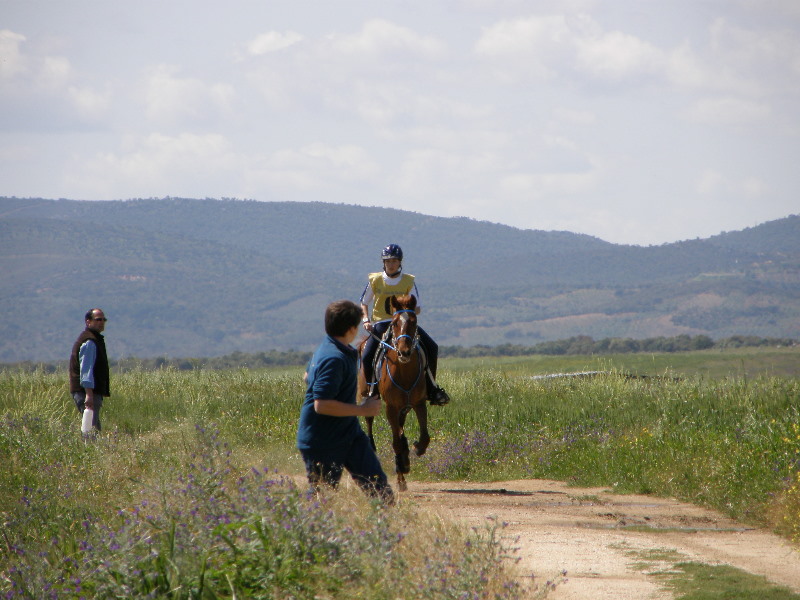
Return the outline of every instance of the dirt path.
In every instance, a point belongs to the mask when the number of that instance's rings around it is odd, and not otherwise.
[[[505,532],[517,536],[521,571],[535,575],[538,581],[554,580],[562,570],[567,572],[566,579],[547,598],[555,600],[634,600],[672,598],[648,572],[669,567],[683,559],[712,564],[728,564],[800,592],[800,553],[779,537],[759,529],[748,528],[717,513],[669,499],[607,493],[603,488],[574,488],[560,482],[541,480],[521,480],[481,484],[411,482],[405,499],[439,512],[442,516],[480,525],[491,515],[508,524]],[[641,554],[657,550],[670,552],[669,562],[643,564]]]

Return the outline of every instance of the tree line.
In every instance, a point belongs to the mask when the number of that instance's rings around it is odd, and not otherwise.
[[[440,347],[439,357],[457,357],[464,358],[493,356],[564,355],[622,354],[639,352],[652,353],[664,353],[748,347],[781,347],[798,345],[799,341],[789,338],[775,338],[737,335],[715,341],[707,335],[692,336],[683,334],[672,337],[658,337],[642,339],[622,338],[606,338],[595,340],[589,336],[577,336],[561,340],[541,342],[532,346],[526,346],[514,344],[504,344],[496,346],[488,346],[478,345],[470,347],[452,346]]]
[[[684,352],[713,349],[727,349],[749,347],[790,347],[798,345],[800,341],[794,339],[737,335],[715,341],[706,335],[689,336],[684,334],[672,337],[657,337],[638,340],[630,338],[606,338],[595,340],[589,336],[577,336],[561,340],[544,342],[531,346],[504,344],[496,346],[480,345],[467,347],[457,346],[442,346],[439,350],[440,358],[506,357],[534,355],[577,355]],[[252,369],[280,366],[305,366],[311,357],[312,351],[271,351],[252,353],[237,352],[217,357],[195,358],[172,358],[166,357],[142,358],[130,357],[110,361],[112,370],[116,371],[172,369],[181,370],[207,369],[216,370],[243,368]],[[30,361],[0,364],[0,371],[35,371],[54,372],[67,369],[67,361],[45,363]]]

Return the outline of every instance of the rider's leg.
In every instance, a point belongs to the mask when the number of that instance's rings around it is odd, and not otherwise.
[[[363,348],[361,360],[362,360],[362,366],[365,379],[366,382],[370,391],[372,390],[373,377],[373,365],[375,353],[377,346],[377,341],[370,336],[367,340]]]
[[[436,377],[438,361],[438,344],[420,327],[418,330],[421,342],[425,351],[426,356],[430,373],[426,373],[428,389],[428,398],[432,405],[443,405],[448,403],[450,399],[446,391],[434,383]]]
[[[362,364],[366,382],[368,385],[371,393],[375,393],[371,386],[374,382],[374,365],[375,355],[379,345],[378,339],[382,337],[389,325],[389,321],[379,321],[373,324],[372,334],[368,337],[363,350],[362,357]]]

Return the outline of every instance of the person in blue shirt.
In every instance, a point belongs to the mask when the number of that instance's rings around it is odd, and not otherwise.
[[[327,305],[324,319],[326,336],[313,354],[305,374],[306,392],[300,415],[297,433],[297,447],[301,453],[312,489],[317,492],[323,484],[336,488],[345,469],[365,492],[390,504],[394,501],[393,491],[366,434],[361,427],[358,417],[376,417],[382,408],[381,398],[376,395],[366,398],[362,404],[357,403],[358,351],[350,345],[358,334],[361,321],[361,308],[349,300],[339,300]]]

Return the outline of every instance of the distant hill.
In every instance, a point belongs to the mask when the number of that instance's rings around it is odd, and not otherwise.
[[[60,200],[0,198],[0,262],[3,278],[0,306],[6,318],[0,325],[0,362],[62,360],[82,326],[82,313],[91,306],[103,306],[110,319],[107,330],[110,352],[116,357],[200,357],[273,350],[309,350],[320,340],[324,305],[335,298],[359,299],[368,272],[380,270],[380,249],[389,242],[399,243],[406,252],[405,269],[418,277],[424,310],[420,321],[441,345],[532,344],[576,336],[642,338],[678,335],[800,337],[800,215],[709,238],[648,247],[615,245],[590,236],[561,232],[526,230],[463,218],[441,218],[400,210],[344,205],[174,198],[100,202]]]

